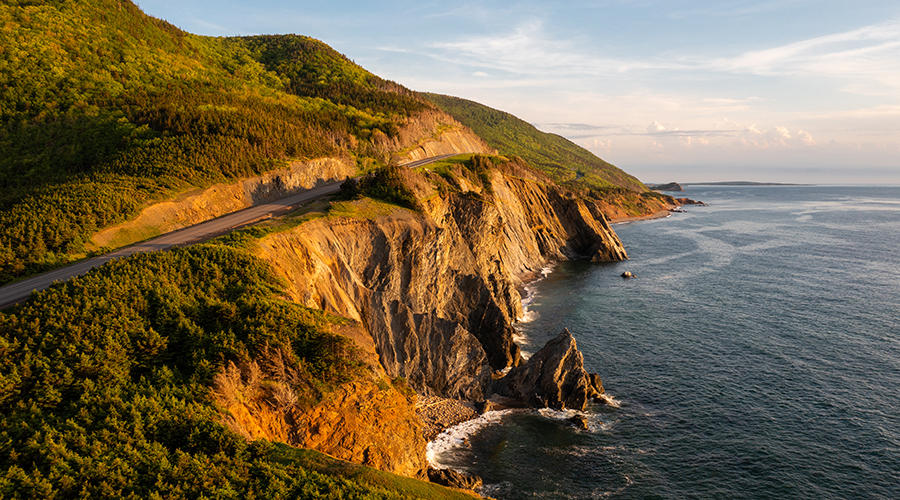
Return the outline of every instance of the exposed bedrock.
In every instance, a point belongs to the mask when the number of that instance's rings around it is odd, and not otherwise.
[[[583,410],[588,400],[603,394],[604,390],[598,374],[589,374],[584,370],[583,355],[578,351],[575,339],[566,328],[559,335],[550,341],[524,364],[514,368],[504,377],[495,383],[495,390],[498,394],[520,400],[530,407],[549,407],[559,409],[572,409]]]
[[[399,209],[375,211],[366,200],[354,202],[360,217],[325,217],[308,222],[290,231],[269,236],[262,241],[259,251],[286,280],[292,300],[358,320],[371,333],[380,362],[389,376],[403,376],[421,394],[475,400],[487,397],[493,389],[492,373],[523,363],[518,346],[512,341],[513,325],[522,312],[517,286],[523,284],[518,276],[537,271],[551,260],[586,258],[597,260],[619,260],[627,258],[622,245],[597,209],[524,167],[511,163],[478,177],[462,171],[443,177],[406,172],[407,181],[424,207],[423,213]],[[570,396],[564,397],[566,407],[576,406]]]

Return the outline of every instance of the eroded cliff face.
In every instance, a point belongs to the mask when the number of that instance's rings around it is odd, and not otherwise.
[[[513,324],[522,311],[518,289],[523,275],[538,271],[549,260],[585,257],[595,260],[618,260],[626,258],[625,250],[602,216],[598,219],[590,206],[523,166],[514,162],[475,175],[459,166],[450,176],[424,175],[406,171],[407,182],[424,205],[424,214],[396,208],[383,215],[372,215],[364,200],[356,203],[364,217],[328,217],[310,221],[289,232],[269,236],[260,243],[258,251],[286,279],[292,299],[307,306],[325,309],[359,321],[371,333],[381,365],[390,377],[405,377],[419,393],[474,400],[490,395],[492,374],[522,362],[518,346],[513,342]]]
[[[388,379],[379,362],[370,336],[358,324],[340,327],[334,332],[355,340],[357,347],[349,354],[365,365],[351,380],[321,392],[303,382],[302,369],[279,351],[266,349],[261,358],[239,365],[230,362],[214,379],[213,395],[223,410],[223,423],[248,439],[264,439],[317,450],[345,460],[408,476],[422,476],[426,470],[425,445],[421,424],[415,412],[416,395],[409,390],[404,381]]]
[[[222,418],[230,427],[250,438],[265,438],[325,452],[336,457],[403,474],[421,476],[426,468],[423,431],[415,410],[415,393],[480,401],[494,394],[515,398],[535,406],[583,408],[587,399],[603,391],[599,378],[586,373],[573,338],[566,332],[524,363],[513,337],[513,324],[522,312],[518,289],[523,277],[542,268],[549,260],[579,258],[614,260],[627,258],[621,244],[595,206],[570,194],[523,165],[513,162],[476,172],[457,164],[440,175],[402,170],[405,185],[415,193],[423,211],[412,211],[367,199],[341,203],[340,215],[327,215],[260,239],[256,250],[285,280],[290,298],[307,306],[326,310],[354,320],[337,332],[354,340],[368,369],[358,377],[307,401],[284,388],[303,386],[277,360],[239,367],[232,365],[217,376],[214,393],[226,412]],[[516,366],[503,378],[503,369]],[[270,378],[261,383],[259,372]]]

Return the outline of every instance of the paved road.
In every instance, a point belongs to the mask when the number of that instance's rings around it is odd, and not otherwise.
[[[137,253],[169,249],[173,247],[190,245],[227,232],[236,228],[271,217],[273,214],[288,210],[292,206],[307,202],[336,192],[340,189],[341,181],[306,191],[274,202],[252,207],[192,226],[163,235],[159,237],[100,256],[88,259],[11,284],[0,287],[0,309],[7,308],[28,298],[31,292],[44,290],[57,281],[66,281],[72,277],[81,275],[111,260]],[[410,169],[457,155],[452,154],[429,158],[408,163],[403,165]]]

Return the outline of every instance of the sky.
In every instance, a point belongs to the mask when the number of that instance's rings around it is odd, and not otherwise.
[[[727,0],[461,1],[136,0],[143,11],[195,34],[215,36],[297,33],[323,41],[373,73],[414,90],[460,96],[513,114],[544,131],[560,134],[646,182],[745,181],[830,184],[900,184],[900,1]]]

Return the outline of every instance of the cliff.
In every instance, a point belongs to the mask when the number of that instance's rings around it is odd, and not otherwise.
[[[513,324],[522,313],[518,287],[527,273],[537,271],[550,260],[578,258],[617,260],[627,258],[623,247],[602,216],[596,218],[589,202],[575,197],[518,162],[510,162],[485,171],[473,172],[458,164],[443,175],[405,171],[406,181],[424,207],[422,213],[396,208],[375,209],[369,199],[350,203],[357,216],[320,218],[262,240],[257,251],[285,278],[291,298],[299,303],[337,313],[361,323],[372,336],[380,363],[390,377],[404,377],[418,393],[474,400],[490,396],[492,374],[521,363],[520,349],[513,341]]]
[[[239,366],[231,363],[215,377],[213,393],[216,401],[224,410],[222,422],[246,438],[282,442],[300,448],[314,449],[345,460],[408,476],[423,476],[426,466],[424,453],[425,443],[420,422],[414,408],[415,396],[400,379],[389,381],[379,363],[370,336],[356,324],[336,328],[336,333],[354,340],[356,348],[343,354],[362,363],[358,373],[345,382],[324,390],[309,386],[303,379],[301,366],[279,350],[266,348],[259,358]]]
[[[290,225],[257,241],[254,252],[269,263],[286,284],[285,294],[294,302],[340,315],[353,322],[337,332],[354,340],[364,370],[357,376],[324,392],[311,387],[297,394],[298,383],[287,360],[275,353],[241,366],[232,365],[218,375],[214,391],[228,426],[249,438],[263,438],[321,451],[336,457],[407,475],[425,474],[423,427],[415,413],[415,394],[479,401],[496,394],[516,398],[529,405],[582,409],[588,399],[603,391],[598,377],[585,373],[582,357],[568,331],[525,363],[513,338],[513,325],[522,312],[518,288],[529,274],[537,272],[551,260],[584,258],[600,261],[627,259],[624,249],[597,206],[572,194],[518,161],[494,162],[481,156],[465,161],[447,162],[430,171],[395,170],[402,185],[393,187],[411,192],[421,210],[414,211],[368,198],[334,202],[327,214],[307,214],[305,222]]]

